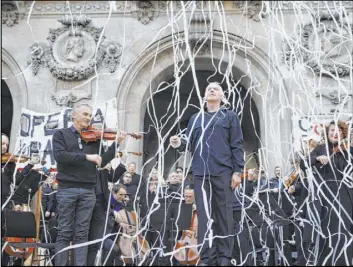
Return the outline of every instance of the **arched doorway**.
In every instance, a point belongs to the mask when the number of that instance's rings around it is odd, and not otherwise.
[[[13,112],[13,102],[11,94],[9,89],[5,81],[1,79],[1,128],[1,132],[7,134],[5,135],[9,136],[11,135],[11,131]]]
[[[10,138],[10,145],[9,150],[11,153],[15,149],[16,143],[16,137],[18,133],[20,126],[20,120],[22,108],[28,108],[28,94],[26,82],[24,75],[20,67],[13,57],[3,48],[2,49],[2,84],[3,89],[3,82],[5,82],[10,93],[12,99],[13,111],[11,114],[12,118],[11,123],[11,128],[9,136]]]
[[[267,170],[271,170],[277,165],[282,165],[290,150],[292,126],[291,119],[291,114],[289,110],[282,110],[278,113],[278,105],[283,99],[288,97],[285,81],[271,78],[281,76],[277,67],[272,65],[266,54],[252,43],[240,37],[228,33],[229,41],[236,44],[245,44],[230,53],[225,51],[223,34],[214,30],[212,42],[212,54],[205,54],[194,59],[193,65],[196,72],[203,71],[210,71],[209,60],[213,67],[212,71],[225,73],[224,69],[219,66],[224,65],[229,74],[245,88],[250,96],[258,111],[258,139],[260,143],[260,162]],[[117,96],[118,122],[126,131],[144,132],[145,117],[148,106],[148,100],[157,90],[162,83],[171,79],[175,74],[175,64],[180,64],[175,59],[172,36],[168,36],[159,40],[145,49],[127,69],[118,86]],[[128,142],[128,149],[132,151],[144,151],[144,142],[132,140]],[[144,173],[146,168],[142,157],[130,156],[127,161],[136,161],[137,169]],[[158,134],[158,141],[163,144],[169,135]]]
[[[146,164],[144,174],[146,175],[148,172],[160,159],[157,154],[159,144],[156,126],[160,129],[161,136],[168,135],[164,144],[164,153],[162,161],[164,165],[163,172],[164,177],[168,177],[166,176],[179,165],[183,166],[183,154],[177,150],[172,148],[168,149],[169,141],[169,137],[180,132],[187,127],[188,121],[193,114],[198,112],[200,105],[197,93],[194,87],[194,79],[191,71],[188,71],[181,77],[179,87],[179,95],[176,97],[175,81],[174,77],[170,78],[165,84],[170,84],[159,92],[155,93],[148,101],[148,107],[144,119],[144,132],[147,133],[144,138],[143,149],[144,154],[143,163]],[[224,74],[216,73],[211,70],[213,64],[210,59],[201,59],[205,65],[209,64],[210,70],[203,70],[197,71],[197,78],[202,97],[208,84],[213,81],[221,83],[231,103],[230,109],[236,111],[239,115],[242,127],[244,138],[244,146],[246,153],[247,168],[257,167],[256,156],[260,142],[259,138],[260,134],[259,117],[256,106],[245,88],[239,84],[236,86],[238,94],[230,94],[227,90],[227,83],[224,78]],[[173,103],[175,100],[180,105],[179,110]],[[176,125],[174,123],[180,115],[181,117]],[[190,155],[187,159],[187,164],[190,165]],[[231,84],[237,83],[229,77]],[[184,167],[189,168],[189,166]]]

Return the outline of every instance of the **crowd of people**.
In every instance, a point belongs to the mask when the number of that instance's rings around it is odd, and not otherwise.
[[[100,142],[83,142],[80,132],[89,126],[93,108],[85,104],[75,106],[72,114],[73,124],[70,128],[57,130],[53,136],[53,154],[57,164],[57,174],[35,170],[32,160],[20,171],[16,171],[16,164],[12,162],[2,162],[2,237],[6,236],[6,222],[7,214],[27,203],[27,196],[19,193],[23,180],[42,185],[42,228],[41,241],[55,243],[55,248],[50,250],[52,264],[57,266],[76,265],[156,265],[241,266],[312,265],[349,266],[353,264],[353,142],[346,123],[339,121],[329,123],[325,129],[320,142],[310,139],[304,140],[302,149],[291,162],[292,169],[283,171],[279,165],[273,170],[273,177],[263,168],[247,169],[244,161],[243,138],[237,114],[224,107],[225,100],[223,90],[217,83],[210,83],[206,89],[205,98],[206,111],[198,113],[191,117],[184,137],[173,136],[169,139],[171,147],[190,152],[192,156],[191,173],[178,166],[167,178],[162,177],[157,165],[150,171],[147,178],[139,175],[134,162],[125,163],[122,158],[114,169],[111,162],[116,156],[117,150],[126,137],[126,133],[121,132],[109,148],[100,153]],[[2,266],[22,263],[3,251]],[[2,153],[8,153],[9,138],[2,133]],[[71,254],[65,248],[76,245]],[[17,190],[13,190],[13,181]]]

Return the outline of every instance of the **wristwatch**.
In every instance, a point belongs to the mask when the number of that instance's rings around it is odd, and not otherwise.
[[[236,174],[237,176],[241,176],[242,173],[240,172],[234,172],[233,175]]]

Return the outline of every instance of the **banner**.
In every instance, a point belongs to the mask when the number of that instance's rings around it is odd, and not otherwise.
[[[15,154],[20,155],[24,155],[32,157],[34,153],[39,155],[41,160],[45,160],[46,162],[45,166],[48,168],[56,168],[56,163],[53,156],[52,145],[52,137],[55,131],[58,129],[71,127],[72,123],[72,108],[64,108],[62,111],[48,114],[35,112],[27,109],[22,109],[22,112],[20,120],[20,127],[17,140],[16,141]],[[93,107],[91,125],[97,128],[102,128],[104,122],[104,128],[116,128],[117,120],[116,100],[112,99],[103,106]],[[107,141],[103,141],[103,147],[107,145]],[[19,167],[24,164],[19,164]]]

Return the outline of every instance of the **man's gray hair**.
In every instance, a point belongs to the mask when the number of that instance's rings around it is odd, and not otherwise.
[[[92,106],[88,104],[84,103],[78,103],[80,104],[75,104],[72,110],[72,113],[76,112],[76,111],[82,107],[85,107],[83,106],[90,108],[92,110],[93,110]]]
[[[118,194],[121,189],[123,189],[127,190],[127,189],[124,185],[120,184],[115,184],[112,189],[112,192],[116,194]]]

